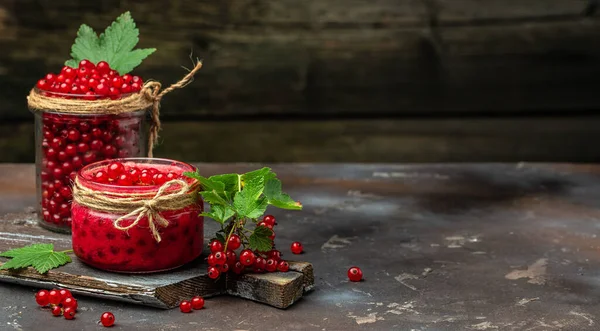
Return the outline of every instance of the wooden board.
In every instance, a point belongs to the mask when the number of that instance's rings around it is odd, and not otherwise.
[[[165,309],[176,307],[182,300],[186,300],[196,295],[207,297],[223,294],[228,294],[268,304],[278,308],[287,308],[311,289],[314,282],[311,265],[303,262],[292,263],[290,273],[247,274],[237,279],[226,280],[223,276],[217,282],[209,278],[206,273],[207,266],[203,257],[181,268],[168,272],[153,274],[119,274],[106,272],[87,266],[74,257],[73,262],[42,275],[30,268],[18,271],[0,270],[0,281],[43,288],[52,288],[57,287],[66,288],[78,294],[128,302]],[[38,226],[34,213],[6,215],[0,221],[0,252],[34,243],[53,243],[57,251],[71,248],[70,236],[46,231]]]

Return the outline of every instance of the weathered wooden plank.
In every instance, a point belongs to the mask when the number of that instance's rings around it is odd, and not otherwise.
[[[522,20],[533,20],[558,19],[582,17],[585,10],[591,1],[587,0],[543,0],[539,1],[529,0],[487,0],[483,1],[479,0],[433,0],[437,21],[440,25],[460,23],[465,24],[469,24],[492,23],[501,21]]]
[[[192,161],[215,162],[412,162],[521,161],[568,161],[591,162],[600,160],[600,152],[592,142],[600,139],[600,116],[581,116],[572,118],[564,117],[483,118],[344,120],[313,121],[305,120],[294,120],[166,122],[155,155],[162,157]],[[0,125],[0,162],[32,162],[34,157],[33,144],[16,133],[30,134],[32,126],[29,122],[19,128],[15,125]]]
[[[165,309],[177,307],[182,300],[187,300],[196,295],[207,297],[228,293],[284,309],[292,304],[314,285],[311,263],[294,262],[289,273],[246,274],[238,279],[227,280],[223,277],[216,281],[209,278],[206,272],[207,266],[202,257],[186,266],[165,273],[149,274],[119,274],[106,272],[89,267],[74,257],[72,262],[42,275],[31,268],[16,271],[10,270],[0,270],[0,281],[42,288],[67,288],[78,294],[128,302]],[[71,248],[70,236],[47,231],[37,226],[35,213],[4,215],[0,220],[0,251],[35,243],[53,243],[57,251]]]

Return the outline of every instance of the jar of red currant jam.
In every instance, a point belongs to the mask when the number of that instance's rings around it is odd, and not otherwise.
[[[69,233],[71,229],[71,217],[72,183],[78,170],[88,164],[105,159],[141,156],[145,155],[145,135],[144,127],[146,108],[137,111],[120,114],[110,115],[96,113],[65,113],[48,111],[40,112],[32,110],[35,116],[36,168],[37,193],[39,222],[41,226],[54,231]],[[44,91],[44,95],[50,97],[76,99],[90,99],[93,95],[77,95],[54,92]]]
[[[194,167],[188,164],[171,160],[152,158],[128,158],[102,161],[84,167],[78,172],[74,189],[74,198],[72,206],[72,239],[74,252],[81,261],[96,268],[114,272],[131,273],[145,273],[162,271],[176,268],[194,260],[201,255],[203,246],[203,202],[198,193],[199,185],[197,181],[182,175],[186,171],[197,171]],[[132,205],[127,204],[134,201]]]

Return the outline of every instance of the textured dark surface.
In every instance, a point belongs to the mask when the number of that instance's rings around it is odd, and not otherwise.
[[[45,330],[97,330],[95,322],[104,310],[116,313],[119,330],[509,330],[598,330],[600,314],[600,237],[600,167],[591,165],[541,164],[512,164],[418,165],[301,164],[273,166],[291,195],[303,202],[305,209],[300,212],[274,212],[279,222],[277,236],[278,244],[289,258],[288,244],[301,239],[307,252],[300,257],[314,265],[316,286],[314,291],[285,311],[241,299],[220,297],[207,300],[206,310],[183,314],[176,310],[162,311],[84,298],[80,300],[81,311],[75,322],[56,318],[35,306],[32,288],[0,284],[0,328],[8,330],[38,330],[42,324]],[[259,164],[200,164],[200,170],[206,175],[255,169]],[[4,188],[18,173],[31,173],[31,166],[0,166],[0,187]],[[32,198],[33,186],[25,183],[11,188],[15,192],[21,192],[23,203],[12,203],[12,209],[24,208]],[[365,282],[353,283],[347,282],[346,270],[353,265],[361,266],[365,274]],[[0,200],[12,193],[0,189]]]

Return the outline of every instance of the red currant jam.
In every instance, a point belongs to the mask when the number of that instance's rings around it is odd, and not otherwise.
[[[203,246],[203,217],[199,215],[203,210],[203,203],[199,195],[195,202],[179,210],[160,212],[169,224],[165,227],[158,227],[161,241],[157,242],[150,230],[147,217],[143,217],[139,224],[126,231],[115,228],[114,222],[123,215],[98,211],[73,202],[72,209],[72,238],[74,252],[79,259],[94,267],[108,271],[128,273],[145,273],[162,271],[176,268],[194,260],[201,255]],[[109,193],[124,194],[130,193],[154,195],[163,183],[156,175],[161,174],[165,177],[168,173],[174,179],[180,179],[190,184],[195,181],[181,174],[186,171],[196,171],[194,167],[188,164],[171,160],[143,158],[129,158],[103,161],[84,167],[77,175],[77,179],[82,187]],[[133,223],[136,217],[132,216],[119,224],[125,227]],[[151,174],[150,179],[143,179],[143,174]]]
[[[37,188],[40,225],[50,230],[69,233],[71,229],[71,214],[70,209],[72,197],[71,193],[72,183],[78,170],[88,164],[98,161],[120,157],[133,157],[142,156],[145,151],[145,135],[143,131],[144,110],[136,112],[117,115],[96,115],[92,114],[78,115],[45,112],[41,113],[35,113],[36,129],[36,154]]]

